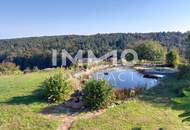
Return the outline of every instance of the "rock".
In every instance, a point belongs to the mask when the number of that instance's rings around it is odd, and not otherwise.
[[[72,108],[75,109],[80,109],[84,107],[84,104],[81,100],[80,102],[74,103],[72,104]]]
[[[84,103],[82,101],[76,102],[73,100],[72,101],[68,101],[64,103],[64,106],[68,108],[77,109],[83,109],[84,107]]]

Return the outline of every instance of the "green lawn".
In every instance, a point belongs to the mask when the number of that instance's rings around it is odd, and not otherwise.
[[[164,130],[190,130],[190,122],[182,123],[181,120],[183,120],[177,116],[187,109],[176,106],[172,101],[171,103],[171,99],[181,95],[182,89],[190,86],[190,79],[189,72],[182,77],[178,78],[180,77],[174,76],[163,79],[160,85],[149,90],[145,92],[144,96],[139,100],[133,101],[129,101],[116,107],[108,109],[105,113],[97,118],[89,120],[90,119],[82,119],[74,122],[72,126],[73,130],[83,129],[88,130],[97,130],[101,129],[116,130],[157,130],[161,128]]]
[[[4,76],[0,77],[0,130],[56,130],[59,124],[59,119],[49,118],[45,115],[42,114],[42,110],[48,106],[46,102],[41,98],[41,91],[39,88],[39,86],[44,79],[50,75],[54,74],[56,72],[43,72],[39,73],[33,73],[24,75],[10,76]],[[72,124],[71,129],[77,130],[80,129],[89,130],[93,129],[98,130],[107,129],[122,130],[139,130],[136,128],[141,128],[141,130],[157,130],[160,128],[164,128],[164,130],[189,130],[190,128],[187,123],[182,123],[180,118],[177,116],[182,112],[180,111],[173,110],[169,107],[162,107],[160,104],[147,101],[131,100],[123,104],[107,109],[105,113],[95,118],[91,119],[83,119],[77,120]]]
[[[128,101],[128,102],[112,108],[110,108],[103,114],[96,118],[92,119],[81,119],[77,121],[74,122],[71,128],[73,130],[159,130],[157,129],[162,128],[165,130],[189,130],[190,126],[187,125],[189,124],[182,123],[180,118],[178,118],[179,111],[172,110],[172,109],[155,105],[143,101],[135,100],[131,100],[133,101]]]
[[[56,129],[58,124],[56,120],[48,119],[46,116],[42,115],[40,111],[45,107],[47,106],[47,103],[42,99],[40,99],[40,91],[38,87],[42,81],[52,73],[33,73],[31,74],[22,75],[14,76],[6,76],[0,77],[0,130],[51,130]]]

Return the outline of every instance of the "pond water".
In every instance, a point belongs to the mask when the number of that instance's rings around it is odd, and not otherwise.
[[[143,74],[140,73],[133,69],[129,68],[111,68],[113,69],[103,70],[99,71],[92,74],[92,77],[99,80],[100,79],[108,81],[109,84],[114,87],[121,88],[126,88],[143,87],[150,88],[156,86],[158,84],[158,80],[156,79],[149,78],[145,78]]]

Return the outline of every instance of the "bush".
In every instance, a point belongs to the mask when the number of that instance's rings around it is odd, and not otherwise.
[[[168,52],[166,56],[166,61],[169,66],[175,67],[180,63],[179,59],[179,55],[177,50],[173,50],[169,52]]]
[[[45,80],[43,84],[46,89],[46,94],[48,101],[53,102],[62,102],[66,101],[69,97],[71,93],[72,89],[72,88],[67,79],[60,73],[59,74],[55,74],[55,75]]]
[[[91,80],[87,82],[83,88],[82,91],[84,95],[83,94],[83,99],[87,107],[88,107],[93,110],[98,109],[105,108],[110,105],[111,105],[111,103],[115,100],[115,96],[113,90],[108,84],[106,81],[100,80]]]

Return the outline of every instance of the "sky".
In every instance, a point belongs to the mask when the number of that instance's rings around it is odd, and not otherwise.
[[[41,36],[58,35],[67,35],[72,34],[85,35],[89,35],[99,33],[115,33],[119,32],[123,33],[132,32],[132,33],[139,32],[145,33],[146,32],[174,31],[186,32],[190,30],[190,0],[0,0],[0,39],[16,38],[21,37]]]

